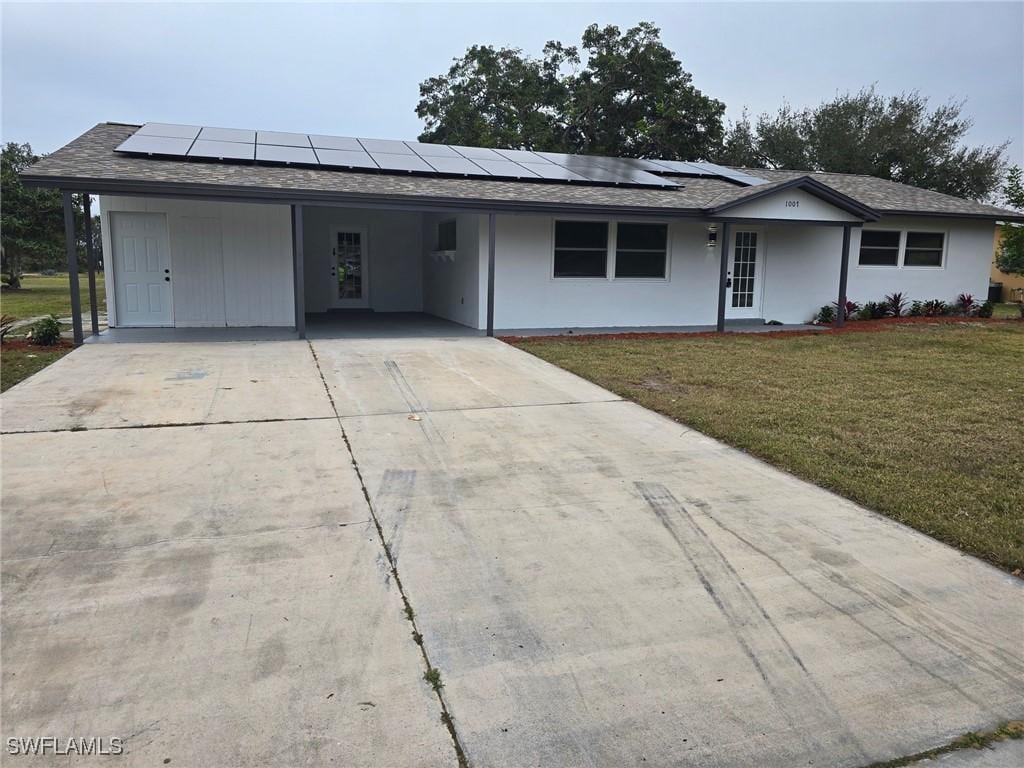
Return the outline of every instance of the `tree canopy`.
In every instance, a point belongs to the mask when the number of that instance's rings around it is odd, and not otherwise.
[[[842,94],[813,108],[797,109],[785,104],[774,114],[763,113],[753,122],[746,113],[727,132],[717,161],[732,165],[866,174],[970,199],[989,199],[995,193],[1005,170],[1004,150],[1007,145],[969,147],[963,142],[973,122],[963,114],[963,102],[950,102],[931,109],[928,99],[915,91],[884,98],[873,86],[854,93]]]
[[[33,153],[30,145],[10,142],[3,147],[0,165],[0,186],[3,202],[0,212],[0,239],[4,280],[11,288],[19,288],[22,270],[56,267],[61,264],[64,244],[61,194],[57,191],[46,189],[26,189],[17,175],[38,159]]]
[[[996,256],[996,266],[1002,273],[1024,275],[1024,226],[1009,224],[1005,224],[1001,229],[1001,235],[999,249]],[[1007,174],[1006,181],[1003,188],[1003,197],[1007,205],[1024,213],[1024,181],[1022,181],[1022,170],[1020,166],[1013,166]]]
[[[586,27],[579,47],[555,41],[548,42],[540,59],[524,54],[521,49],[474,46],[454,62],[447,73],[421,82],[417,113],[427,124],[420,141],[636,157],[651,156],[674,159],[706,159],[719,150],[724,134],[724,104],[701,93],[674,54],[660,41],[660,29],[645,21],[623,32],[615,25]]]

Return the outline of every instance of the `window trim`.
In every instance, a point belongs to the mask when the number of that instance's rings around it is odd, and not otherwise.
[[[625,219],[627,220],[581,217],[562,216],[550,218],[550,249],[549,280],[561,282],[585,282],[592,283],[599,280],[610,282],[635,283],[667,283],[671,281],[672,247],[672,222],[664,220],[644,219]],[[556,227],[558,222],[566,221],[598,223],[607,224],[608,230],[606,260],[606,272],[604,277],[559,276],[555,274]],[[666,227],[665,272],[663,277],[615,277],[618,228],[620,222],[629,223],[662,225]]]
[[[895,265],[865,265],[860,263],[860,241],[858,243],[856,269],[869,270],[945,270],[947,265],[949,233],[946,229],[913,226],[911,227],[879,227],[861,228],[861,239],[864,231],[880,232],[898,232],[900,236],[897,254],[897,261]],[[941,262],[940,266],[914,265],[905,264],[907,237],[908,233],[923,234],[941,234],[943,237]]]

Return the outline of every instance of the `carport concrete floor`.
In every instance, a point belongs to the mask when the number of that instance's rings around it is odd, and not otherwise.
[[[3,395],[3,493],[2,738],[123,738],[126,765],[457,765],[460,750],[473,766],[861,766],[938,746],[965,732],[1024,717],[1021,581],[747,456],[491,338],[408,338],[218,343],[91,345],[78,350]],[[444,684],[438,697],[423,677],[429,663]]]

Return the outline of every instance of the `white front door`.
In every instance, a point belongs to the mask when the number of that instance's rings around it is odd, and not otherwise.
[[[764,263],[763,248],[763,236],[761,230],[740,228],[734,231],[732,238],[726,301],[726,317],[736,319],[757,318],[761,317],[762,276]]]
[[[113,254],[116,306],[116,321],[118,326],[173,326],[170,259],[166,215],[162,213],[112,212],[110,225]]]
[[[332,306],[336,308],[364,308],[369,306],[368,294],[367,243],[366,228],[357,228],[334,229],[332,236],[330,269],[331,275]]]

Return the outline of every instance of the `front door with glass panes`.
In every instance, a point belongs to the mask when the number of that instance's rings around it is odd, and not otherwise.
[[[726,294],[726,317],[736,319],[751,319],[761,317],[761,283],[763,271],[763,237],[761,231],[753,229],[738,229],[733,231]]]
[[[330,274],[332,297],[332,306],[336,308],[365,308],[369,306],[368,299],[367,242],[366,230],[359,228],[346,228],[333,231],[331,248]]]

